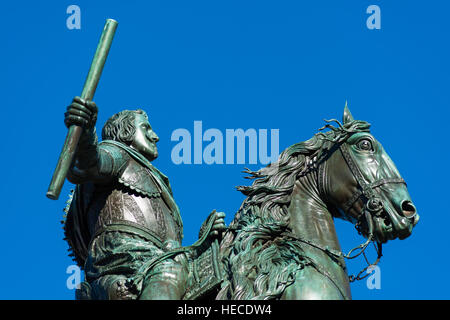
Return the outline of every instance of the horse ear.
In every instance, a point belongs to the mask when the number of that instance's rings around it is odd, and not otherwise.
[[[350,122],[354,120],[354,119],[347,105],[347,101],[346,101],[344,109],[343,120],[343,124],[349,123]]]

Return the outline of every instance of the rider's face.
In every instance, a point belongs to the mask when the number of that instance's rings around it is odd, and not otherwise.
[[[156,145],[156,142],[159,141],[159,138],[153,130],[145,116],[141,114],[136,114],[135,119],[135,124],[136,130],[133,141],[131,147],[135,149],[144,156],[150,161],[152,161],[158,157],[158,153]]]

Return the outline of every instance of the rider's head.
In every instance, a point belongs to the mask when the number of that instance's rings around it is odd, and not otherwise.
[[[133,148],[144,156],[150,161],[157,159],[158,153],[156,143],[160,139],[153,130],[149,123],[147,114],[143,110],[137,109],[139,110],[124,110],[112,116],[105,124],[102,131],[102,140],[114,140],[125,144]]]

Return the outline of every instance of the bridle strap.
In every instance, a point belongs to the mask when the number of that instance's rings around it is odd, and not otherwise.
[[[367,184],[363,177],[359,168],[353,158],[349,150],[349,148],[346,142],[345,142],[338,146],[344,158],[347,163],[350,170],[356,179],[358,184],[361,189],[357,190],[347,201],[343,206],[343,209],[346,213],[351,208],[358,198],[359,199],[363,194],[368,200],[378,198],[378,196],[375,192],[374,189],[383,185],[394,183],[403,184],[407,185],[403,178],[387,178],[378,180]]]
[[[401,178],[388,178],[386,179],[381,179],[367,185],[370,189],[373,189],[381,186],[385,184],[394,184],[392,183],[405,184],[406,186],[406,182]],[[343,206],[343,209],[346,213],[353,205],[364,193],[365,192],[361,189],[355,192],[352,196]]]

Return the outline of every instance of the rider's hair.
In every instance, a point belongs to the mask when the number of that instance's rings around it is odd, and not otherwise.
[[[134,121],[137,114],[143,115],[148,121],[148,117],[144,110],[139,109],[137,110],[124,110],[115,114],[107,120],[102,130],[102,140],[112,140],[120,142],[129,145],[132,143],[133,139],[136,129]]]

